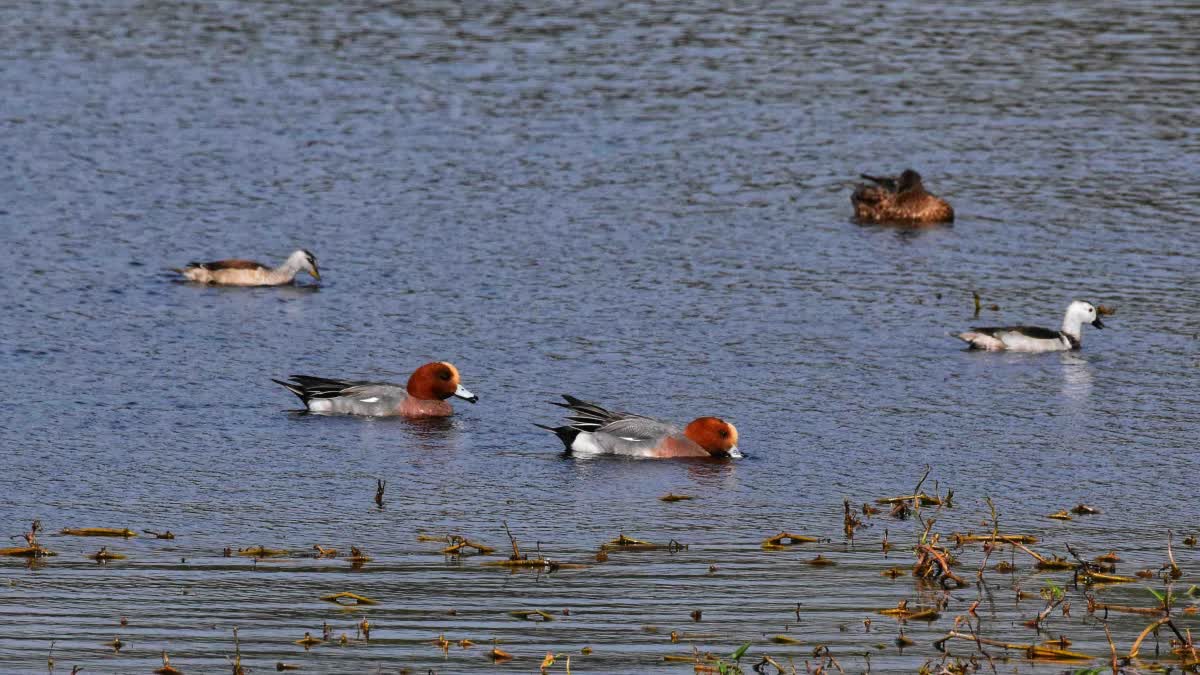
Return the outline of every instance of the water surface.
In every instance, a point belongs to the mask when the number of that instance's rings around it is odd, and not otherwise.
[[[310,672],[493,671],[484,646],[441,653],[433,638],[497,640],[518,658],[502,668],[529,673],[547,650],[573,654],[573,672],[679,672],[662,655],[738,647],[802,662],[821,643],[854,671],[909,672],[938,654],[931,644],[980,592],[956,591],[942,620],[905,629],[918,644],[900,653],[895,622],[876,616],[869,636],[861,625],[873,609],[935,596],[879,571],[910,563],[921,525],[877,518],[849,545],[841,532],[842,504],[910,492],[925,469],[957,498],[935,529],[980,529],[992,495],[1005,528],[1040,535],[1057,554],[1067,541],[1093,554],[1119,548],[1124,571],[1160,565],[1171,528],[1188,583],[1196,583],[1196,553],[1177,544],[1200,516],[1188,482],[1197,473],[1200,185],[1197,117],[1200,12],[1182,5],[1039,3],[979,6],[806,4],[512,3],[151,3],[72,0],[0,8],[0,227],[7,252],[0,328],[9,413],[0,420],[0,522],[15,536],[37,517],[49,529],[96,525],[174,530],[176,541],[42,538],[59,555],[37,569],[1,562],[4,670],[42,672],[52,639],[58,668],[112,673],[153,670],[163,648],[189,673],[226,669],[236,625],[247,664],[261,672],[283,659]],[[568,460],[538,423],[560,418],[550,401],[563,392],[680,422],[711,413],[736,423],[747,459],[731,464]],[[441,425],[296,416],[294,398],[268,379],[296,373],[403,381],[417,364],[453,360],[480,401]],[[446,559],[417,533],[460,533],[503,548],[505,519],[523,543],[557,559],[586,562],[616,534],[689,544],[687,551],[613,555],[606,564],[548,575],[516,574]],[[916,231],[852,225],[848,197],[858,173],[893,173],[910,165],[957,208],[954,226]],[[1034,355],[972,354],[945,334],[974,324],[1030,323],[1055,327],[1072,298],[1118,307],[1106,331],[1085,330],[1080,353]],[[302,245],[318,255],[325,281],[313,288],[219,289],[175,283],[168,267],[235,255],[276,261]],[[1039,636],[1020,625],[1041,602],[1015,603],[1014,585],[1034,593],[1047,581],[1020,558],[1017,577],[989,577],[988,636],[1025,643]],[[338,561],[224,559],[223,547],[266,545],[304,551],[316,545],[360,545],[375,559],[359,572]],[[363,614],[375,625],[370,642],[302,650],[291,642],[326,622],[348,635]],[[1107,654],[1102,630],[1076,600],[1075,612],[1050,623],[1088,653]],[[783,529],[829,538],[830,542],[767,555],[758,541]],[[379,598],[380,606],[348,613],[317,598],[344,589]],[[1084,500],[1104,513],[1066,524],[1042,516]],[[515,621],[508,610],[571,611],[545,626]],[[1150,598],[1138,585],[1103,592],[1107,601],[1142,605]],[[130,557],[101,567],[83,557],[105,543]],[[1123,616],[1112,625],[1125,648],[1146,622]],[[842,564],[830,570],[801,564],[819,551]],[[973,319],[972,290],[999,307]],[[372,504],[376,478],[388,480],[385,509]],[[764,638],[787,630],[801,645],[773,645]],[[670,490],[698,498],[672,505],[656,500]],[[128,645],[117,655],[103,645],[118,633]],[[1016,662],[1021,673],[1062,670]],[[898,549],[878,552],[884,528]]]

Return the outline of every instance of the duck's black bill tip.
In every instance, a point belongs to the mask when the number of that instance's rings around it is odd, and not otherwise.
[[[1091,324],[1093,326],[1098,329],[1102,329],[1106,327],[1098,316]]]

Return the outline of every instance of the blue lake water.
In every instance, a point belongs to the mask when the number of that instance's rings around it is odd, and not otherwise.
[[[743,667],[765,654],[802,665],[822,643],[849,672],[908,672],[942,655],[931,645],[980,596],[983,635],[1016,643],[1068,635],[1077,649],[1107,659],[1105,632],[1074,589],[1072,616],[1055,615],[1042,635],[1020,625],[1043,607],[1036,591],[1071,574],[1040,574],[1017,552],[1018,572],[950,593],[942,620],[904,627],[916,645],[897,650],[898,625],[874,609],[940,600],[941,592],[879,572],[912,563],[921,523],[876,516],[847,543],[841,506],[911,492],[928,464],[926,489],[955,490],[955,508],[938,513],[934,532],[985,530],[992,496],[1005,530],[1038,535],[1042,553],[1120,551],[1123,574],[1163,564],[1170,529],[1185,588],[1199,581],[1194,490],[1200,433],[1200,238],[1199,11],[1182,5],[1054,3],[991,5],[784,3],[494,3],[252,2],[176,3],[70,0],[0,6],[0,225],[7,262],[0,278],[0,345],[9,411],[0,421],[0,522],[14,538],[40,518],[55,557],[31,568],[15,558],[0,562],[0,671],[43,672],[52,640],[57,672],[151,672],[165,649],[184,672],[227,671],[237,625],[245,664],[262,673],[284,660],[312,672],[534,672],[546,651],[572,655],[572,672],[687,672],[662,656],[751,646]],[[737,425],[746,459],[731,463],[563,459],[557,438],[533,425],[560,420],[559,393],[680,422],[715,414]],[[451,360],[480,401],[444,424],[295,415],[295,398],[269,380],[293,373],[399,381],[427,360]],[[848,198],[859,173],[895,173],[912,165],[958,212],[954,226],[912,230],[854,225]],[[946,333],[981,324],[1057,325],[1072,298],[1118,308],[1102,332],[1085,327],[1081,352],[1035,355],[970,353]],[[599,544],[621,534],[689,549],[619,554],[583,569],[524,575],[445,557],[417,534],[462,534],[505,550],[505,520],[524,547],[567,562],[592,563]],[[235,255],[277,262],[299,246],[317,254],[324,282],[279,289],[224,289],[177,283],[169,267]],[[308,552],[312,546],[361,547],[374,559],[359,571],[341,560],[224,558],[222,548],[261,545]],[[178,539],[103,540],[56,536],[64,526],[171,529]],[[767,553],[759,541],[784,529],[830,541]],[[380,605],[347,612],[317,598],[343,589],[378,598]],[[1104,602],[1146,605],[1148,581],[1097,591]],[[304,650],[292,642],[326,623],[351,641]],[[1149,620],[1124,614],[1110,626],[1123,650]],[[1103,512],[1067,523],[1043,517],[1083,501]],[[105,544],[129,558],[100,566],[84,557]],[[513,619],[518,608],[559,613],[545,625]],[[1015,659],[1004,667],[1052,674],[1064,668]],[[498,666],[485,657],[493,639],[516,658]],[[384,510],[373,505],[376,478],[388,480]],[[961,554],[969,577],[982,559],[977,547]],[[840,564],[828,569],[802,564],[820,552]],[[363,615],[374,625],[370,641],[353,639]],[[479,645],[438,650],[438,635]],[[667,491],[696,499],[664,504]],[[975,319],[972,292],[988,307]]]

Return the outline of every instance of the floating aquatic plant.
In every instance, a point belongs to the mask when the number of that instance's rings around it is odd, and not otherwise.
[[[136,537],[137,533],[128,528],[87,527],[89,528],[65,528],[59,532],[63,535],[76,536],[117,537],[127,538]]]
[[[342,605],[348,605],[352,606],[363,605],[377,605],[379,602],[371,598],[350,592],[340,592],[324,596],[319,599],[326,601]]]

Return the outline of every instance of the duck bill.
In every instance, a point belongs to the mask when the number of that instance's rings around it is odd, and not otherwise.
[[[314,265],[311,271],[312,275],[315,280],[320,281],[321,277],[319,272],[316,266]]]
[[[459,384],[453,396],[467,401],[473,404],[478,402],[478,397],[460,385]]]
[[[1095,320],[1091,322],[1091,325],[1098,329],[1102,329],[1106,327],[1098,316]]]
[[[743,458],[744,456],[740,451],[736,445],[731,447],[727,453],[727,457],[734,459]]]

